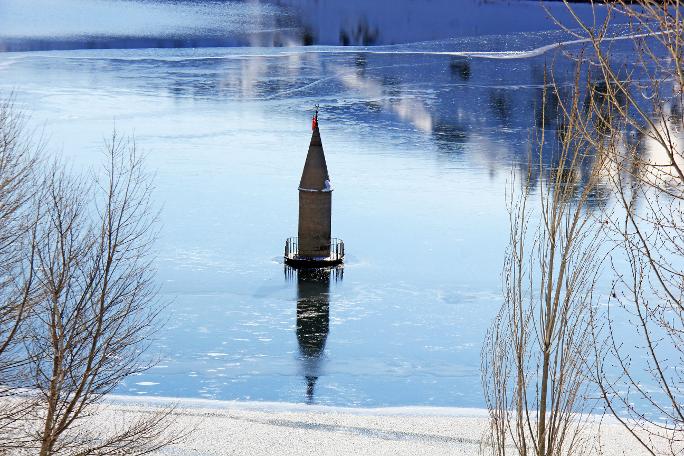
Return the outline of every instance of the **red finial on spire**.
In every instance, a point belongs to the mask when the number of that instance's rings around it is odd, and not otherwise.
[[[318,127],[318,113],[319,107],[318,103],[315,107],[315,111],[314,115],[312,119],[312,131],[317,129]]]

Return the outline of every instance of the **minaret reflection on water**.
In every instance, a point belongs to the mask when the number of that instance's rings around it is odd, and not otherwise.
[[[296,333],[298,344],[302,371],[306,381],[306,397],[308,403],[312,403],[314,399],[316,381],[320,375],[326,343],[329,332],[330,274],[336,279],[341,279],[341,269],[320,268],[322,269],[302,269],[289,271],[288,275],[297,275],[297,296]]]

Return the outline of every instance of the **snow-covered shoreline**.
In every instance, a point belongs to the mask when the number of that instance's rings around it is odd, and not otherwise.
[[[163,450],[157,454],[182,455],[299,455],[303,454],[332,455],[360,454],[369,455],[477,455],[487,428],[487,411],[482,409],[439,407],[411,407],[355,408],[270,402],[223,401],[199,399],[117,396],[109,396],[93,419],[92,426],[99,428],[132,421],[152,413],[162,407],[174,406],[172,432],[187,435],[182,441]],[[615,421],[609,419],[597,420],[586,426],[589,439],[596,448],[601,447],[603,455],[643,454],[634,439]]]
[[[160,407],[174,406],[178,408],[216,410],[234,410],[271,413],[339,413],[363,416],[378,416],[382,415],[393,416],[439,416],[462,417],[475,417],[486,418],[488,414],[487,410],[478,408],[430,406],[401,406],[379,407],[349,407],[287,402],[261,401],[223,400],[197,398],[152,396],[110,395],[105,399],[105,403],[117,406]]]

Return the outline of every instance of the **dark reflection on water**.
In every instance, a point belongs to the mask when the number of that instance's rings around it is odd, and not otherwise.
[[[418,45],[403,46],[397,53],[363,48],[350,53],[339,49],[333,51],[225,50],[136,51],[134,57],[128,52],[104,51],[83,52],[61,60],[37,55],[35,68],[55,68],[52,80],[74,72],[100,77],[111,77],[115,86],[123,85],[147,96],[169,95],[181,104],[189,99],[221,105],[233,102],[266,102],[277,108],[294,102],[296,110],[306,109],[315,103],[320,103],[325,121],[335,126],[359,125],[354,134],[369,138],[379,129],[385,132],[402,132],[402,142],[431,139],[426,149],[436,150],[440,160],[459,165],[464,159],[486,164],[491,176],[514,165],[526,176],[529,165],[538,166],[536,137],[542,128],[548,131],[542,150],[544,167],[551,168],[557,166],[560,137],[555,133],[562,130],[558,97],[570,101],[574,75],[572,62],[559,52],[514,59],[490,59],[436,55],[421,51]],[[600,104],[605,88],[597,86],[586,93],[585,105]],[[588,170],[572,178],[582,183],[589,174]],[[550,61],[554,64],[553,80],[556,86],[551,88]],[[530,40],[547,39],[542,35],[527,35]],[[441,46],[463,46],[466,42],[453,42]],[[24,61],[16,61],[11,68],[19,70]],[[605,199],[606,194],[596,194],[597,200]]]
[[[133,0],[125,2],[101,0],[69,0],[25,2],[21,0],[3,0],[0,4],[0,51],[19,51],[93,49],[181,48],[244,46],[271,47],[306,46],[314,45],[355,46],[391,45],[463,37],[556,29],[545,10],[536,2],[520,1],[511,6],[503,2],[483,2],[476,0],[433,0],[429,1],[395,0],[356,1],[266,0],[219,2],[192,0],[173,2],[161,0]],[[546,6],[559,21],[572,24],[568,13],[562,5],[551,3]],[[451,70],[464,80],[468,79],[469,71],[466,63],[454,63]],[[579,15],[590,19],[592,9],[576,5]],[[519,11],[514,17],[500,12],[511,7]],[[602,12],[599,7],[596,12],[600,19]],[[87,22],[78,19],[89,16]]]
[[[296,332],[300,356],[299,358],[303,375],[306,381],[306,402],[314,403],[316,383],[322,372],[326,342],[329,334],[330,316],[330,287],[331,273],[334,280],[341,280],[342,276],[341,269],[302,269],[294,271],[288,268],[285,275],[296,276],[297,282],[297,297]]]

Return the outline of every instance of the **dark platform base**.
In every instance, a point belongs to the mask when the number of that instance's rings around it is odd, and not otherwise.
[[[343,258],[332,259],[330,258],[301,257],[288,257],[284,257],[285,264],[297,269],[306,268],[317,268],[335,266],[339,265],[343,263]]]

